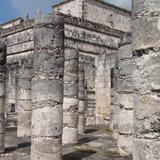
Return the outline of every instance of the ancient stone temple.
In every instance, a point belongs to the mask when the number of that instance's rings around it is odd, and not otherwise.
[[[5,160],[77,160],[81,159],[86,160],[109,160],[113,159],[118,160],[160,160],[160,120],[159,108],[160,102],[159,93],[160,87],[159,28],[159,16],[160,4],[159,0],[133,0],[133,17],[131,11],[126,10],[107,3],[102,0],[65,0],[53,6],[53,11],[47,15],[39,12],[34,19],[25,18],[27,19],[18,18],[5,23],[1,24],[0,41],[0,130],[0,159]]]

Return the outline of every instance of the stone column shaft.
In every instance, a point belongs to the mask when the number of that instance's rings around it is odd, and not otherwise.
[[[84,74],[84,64],[83,62],[79,62],[79,115],[78,128],[78,132],[79,134],[83,134],[85,130],[85,90],[84,77],[85,79]]]
[[[62,160],[62,138],[63,110],[62,106],[63,100],[63,85],[64,63],[64,54],[63,50],[64,32],[64,27],[63,18],[57,15],[49,15],[45,18],[43,15],[39,15],[35,20],[35,30],[34,34],[35,44],[35,52],[33,58],[33,68],[32,91],[32,137],[31,156],[31,160]]]
[[[18,99],[18,120],[17,135],[18,137],[31,136],[31,108],[32,102],[31,93],[31,89],[32,71],[32,61],[31,59],[29,60],[23,60],[22,59],[21,64],[19,67],[19,71],[18,92],[19,92]]]
[[[96,123],[96,103],[95,88],[95,66],[92,64],[87,64],[85,67],[85,73],[86,89],[87,91],[86,96],[87,96],[86,98],[87,104],[85,116],[86,116],[86,125],[95,125]]]
[[[119,49],[118,56],[119,60],[118,71],[118,81],[117,88],[118,96],[119,114],[119,118],[118,123],[119,121],[118,128],[119,128],[118,133],[119,131],[118,140],[118,145],[119,153],[123,156],[132,156],[133,152],[133,104],[133,76],[132,78],[134,67],[135,67],[134,62],[132,57],[131,40],[131,33],[125,33],[121,40],[120,44],[119,45]]]
[[[4,115],[5,111],[5,102],[6,86],[6,81],[5,83],[6,75],[6,66],[5,68],[6,60],[6,46],[1,40],[0,43],[0,153],[3,153],[5,149],[5,119]]]
[[[79,117],[78,110],[78,103],[79,105],[78,92],[79,88],[78,83],[78,60],[79,54],[77,49],[73,48],[65,48],[64,55],[65,53],[65,60],[64,79],[64,93],[63,112],[63,144],[73,144],[78,142],[78,115]]]
[[[135,59],[136,63],[136,68],[133,75],[134,93],[134,147],[133,160],[160,160],[160,25],[159,27],[160,21],[160,0],[133,0],[133,42],[132,46],[133,50],[133,55]]]

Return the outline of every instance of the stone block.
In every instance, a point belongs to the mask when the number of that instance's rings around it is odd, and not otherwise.
[[[32,86],[33,84],[32,91],[32,96],[33,102],[39,101],[43,101],[52,100],[56,102],[62,103],[63,101],[63,97],[61,95],[63,92],[63,82],[58,80],[54,80],[50,81],[51,80],[46,80],[42,81],[44,80],[34,81],[33,79]]]
[[[153,91],[160,90],[160,71],[159,73],[160,67],[160,52],[156,53],[155,53],[151,51],[150,50],[148,55],[143,55],[143,57],[138,59],[137,62],[137,67],[133,74],[134,79],[133,84],[134,82],[134,89],[139,91],[143,93],[145,93],[149,92],[153,90]]]
[[[133,157],[133,159],[138,160],[159,160],[160,158],[160,154],[159,150],[160,146],[160,142],[159,140],[149,139],[140,139],[136,138],[138,139],[134,139],[134,143],[133,154],[134,152]]]
[[[129,45],[121,46],[118,51],[118,56],[119,60],[127,59],[131,59],[132,57],[132,48],[131,44],[127,44]]]
[[[70,128],[66,126],[67,127],[63,127],[63,133],[62,140],[63,144],[73,144],[77,143],[78,139],[78,129],[76,128]]]
[[[62,135],[62,118],[63,117],[59,116],[62,112],[62,107],[61,105],[57,105],[53,108],[47,107],[36,109],[32,114],[32,136],[41,136],[56,137]]]
[[[39,138],[33,138],[32,141],[32,146],[31,159],[36,160],[52,160],[50,159],[57,160],[61,160],[62,158],[62,148],[61,144],[62,142],[61,138],[53,139],[55,138],[46,138],[48,139],[41,137],[37,137]]]
[[[135,135],[137,135],[141,134],[141,136],[150,138],[151,136],[152,138],[157,137],[157,133],[159,133],[160,127],[160,118],[159,120],[160,112],[160,108],[159,110],[160,104],[160,97],[156,96],[157,95],[153,95],[147,94],[149,95],[134,95],[134,117],[135,115],[134,123],[134,127]]]
[[[118,149],[121,156],[131,156],[133,153],[133,137],[130,135],[118,135]]]
[[[71,113],[67,112],[69,113],[65,112],[63,114],[63,125],[69,127],[77,128],[78,122],[78,113]]]
[[[133,94],[131,93],[120,93],[118,97],[118,101],[121,108],[128,109],[133,109],[133,104],[134,106],[133,101]]]
[[[121,109],[119,111],[119,125],[118,123],[119,129],[119,133],[122,134],[132,134],[133,132],[133,110],[129,110]]]

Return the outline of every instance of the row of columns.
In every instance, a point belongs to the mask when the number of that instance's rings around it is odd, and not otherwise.
[[[18,98],[18,122],[17,135],[18,137],[31,136],[32,145],[31,148],[31,159],[36,160],[54,160],[62,159],[62,139],[64,144],[78,143],[78,132],[82,134],[84,132],[85,124],[85,105],[84,98],[85,100],[84,83],[84,62],[79,63],[79,51],[75,48],[64,48],[64,28],[63,17],[56,15],[50,15],[47,17],[40,15],[35,20],[35,30],[34,34],[35,40],[35,52],[32,59],[25,60],[21,60],[19,64],[18,91],[19,91]],[[0,61],[1,90],[0,95],[1,93],[0,124],[0,153],[4,152],[5,135],[4,131],[5,125],[4,127],[5,91],[5,72],[6,70],[4,66],[6,62],[6,57],[3,55],[7,52],[2,44],[0,44],[2,53],[2,61]]]
[[[159,120],[160,110],[159,106],[160,102],[159,92],[160,88],[160,60],[159,33],[159,25],[158,27],[159,20],[160,2],[156,0],[146,0],[143,4],[141,1],[133,0],[133,53],[135,64],[133,68],[129,69],[130,65],[132,62],[132,57],[130,54],[130,42],[126,42],[121,46],[119,55],[118,88],[118,104],[119,122],[122,121],[118,125],[118,145],[121,155],[132,152],[130,146],[133,141],[133,160],[159,160],[160,156],[159,150],[160,146],[159,135],[160,126]],[[81,90],[81,86],[78,83],[78,54],[76,49],[72,48],[64,48],[63,41],[63,21],[61,17],[51,15],[47,17],[40,16],[35,21],[35,53],[33,59],[33,75],[31,88],[32,90],[32,136],[31,159],[34,160],[54,160],[62,160],[62,129],[64,134],[70,138],[64,141],[66,143],[76,143],[78,135],[78,116],[77,112],[81,110],[79,107],[82,97],[78,96],[78,90]],[[0,152],[4,152],[4,109],[5,85],[5,73],[4,66],[6,61],[5,54],[5,47],[0,44],[2,59],[0,59],[0,77],[1,97],[0,118]],[[26,88],[20,85],[23,93],[28,92],[29,88]],[[21,102],[29,100],[20,96],[19,100]],[[133,107],[134,109],[134,121],[126,118],[133,116]],[[21,76],[22,83],[28,78]],[[133,71],[133,83],[132,78],[132,69]],[[129,143],[122,143],[122,140]],[[133,103],[129,104],[132,100],[133,97]],[[134,140],[128,141],[130,138]],[[64,92],[64,100],[63,97],[63,90]]]

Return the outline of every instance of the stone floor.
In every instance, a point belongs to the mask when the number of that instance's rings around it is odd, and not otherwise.
[[[120,156],[117,151],[116,142],[111,136],[111,133],[107,128],[103,127],[93,127],[93,126],[87,128],[85,134],[80,136],[79,139],[79,143],[76,145],[68,145],[63,147],[63,150],[64,156],[63,160],[131,160],[131,158],[125,158]],[[30,139],[24,138],[16,138],[16,132],[14,131],[9,131],[11,132],[7,132],[6,139],[6,153],[0,156],[0,160],[29,160],[30,158]]]

